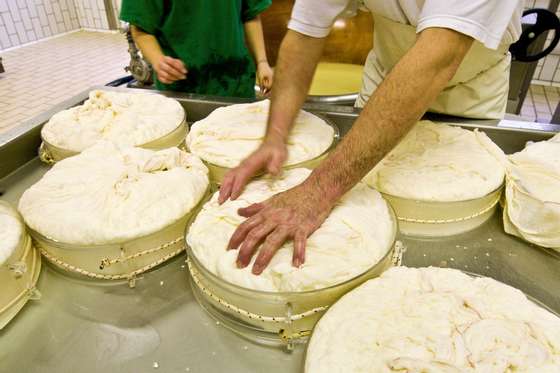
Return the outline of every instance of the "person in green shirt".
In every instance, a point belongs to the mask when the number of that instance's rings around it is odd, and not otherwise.
[[[143,55],[153,66],[156,89],[220,96],[255,98],[255,74],[262,93],[267,93],[272,86],[273,74],[267,60],[261,22],[259,14],[271,5],[271,0],[123,0],[120,15],[122,20],[131,24],[132,35]]]

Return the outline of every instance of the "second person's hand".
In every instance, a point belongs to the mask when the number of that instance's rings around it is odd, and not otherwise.
[[[238,166],[227,173],[220,187],[219,198],[218,202],[222,204],[230,197],[233,201],[240,196],[245,186],[249,181],[253,177],[260,171],[264,171],[274,175],[279,174],[284,163],[287,157],[287,149],[283,140],[277,139],[265,139],[261,146],[247,158]]]
[[[160,81],[165,84],[169,84],[174,82],[180,80],[186,79],[186,75],[188,72],[183,62],[179,59],[174,58],[167,56],[161,56],[153,66],[159,80]]]
[[[257,69],[257,78],[260,89],[260,94],[264,96],[268,96],[272,87],[274,78],[274,73],[272,69],[269,65],[268,62],[263,60],[258,62]]]

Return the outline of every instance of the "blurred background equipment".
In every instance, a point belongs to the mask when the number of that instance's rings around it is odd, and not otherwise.
[[[139,50],[132,37],[129,24],[123,22],[123,26],[120,31],[125,35],[128,43],[128,51],[130,55],[130,64],[123,69],[132,75],[136,82],[137,86],[141,87],[147,85],[152,85],[153,81],[152,72],[153,72],[151,64],[142,57]]]

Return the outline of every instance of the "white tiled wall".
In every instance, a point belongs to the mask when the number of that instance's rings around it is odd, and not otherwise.
[[[109,29],[105,7],[103,0],[0,0],[0,51],[5,49],[14,47],[48,37],[82,28],[105,30]]]
[[[80,25],[84,28],[91,29],[109,30],[109,27],[106,14],[106,10],[105,5],[103,0],[74,0],[79,18]]]
[[[74,0],[0,0],[0,50],[9,48],[80,28],[76,11],[74,4]]]

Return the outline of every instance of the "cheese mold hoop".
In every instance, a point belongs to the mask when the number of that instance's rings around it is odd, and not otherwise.
[[[30,299],[39,299],[40,294],[36,288],[36,284],[41,270],[41,259],[39,254],[32,244],[19,214],[6,203],[0,200],[0,235],[2,239],[0,243],[1,250],[3,255],[0,259],[0,282],[2,289],[0,296],[0,329],[4,328],[16,315]]]
[[[43,127],[41,133],[42,143],[39,149],[40,159],[44,162],[50,164],[78,154],[98,141],[110,141],[124,145],[131,145],[153,150],[158,150],[182,145],[188,132],[188,126],[186,120],[186,114],[180,103],[175,100],[161,95],[150,93],[128,93],[96,90],[91,92],[88,99],[84,104],[65,110],[54,115]]]
[[[76,156],[57,163],[40,181],[25,192],[20,201],[20,210],[30,229],[30,233],[43,256],[59,268],[73,274],[100,280],[115,280],[128,279],[132,286],[137,275],[150,269],[181,253],[184,249],[184,232],[208,192],[207,169],[198,158],[176,148],[154,151],[130,147],[121,148],[111,143],[100,143]]]
[[[364,179],[370,185],[378,189],[394,208],[399,222],[399,229],[405,235],[425,237],[446,236],[467,232],[481,225],[493,215],[499,203],[503,188],[505,155],[484,133],[426,121],[420,121],[394,150],[385,157]]]
[[[449,236],[470,231],[478,227],[488,220],[495,212],[498,207],[502,195],[503,187],[501,185],[498,189],[481,198],[471,200],[454,202],[437,202],[406,199],[384,193],[381,193],[394,209],[398,219],[400,232],[406,235],[424,237]]]
[[[193,291],[199,304],[223,325],[246,338],[262,344],[292,347],[297,343],[305,342],[314,325],[327,308],[342,295],[363,282],[380,274],[393,264],[395,253],[396,220],[390,207],[375,190],[362,183],[345,195],[321,228],[308,238],[305,264],[298,269],[291,266],[292,242],[285,244],[276,254],[271,263],[259,277],[250,273],[251,266],[240,270],[234,266],[238,250],[226,251],[227,239],[239,222],[223,211],[234,211],[242,204],[246,204],[252,199],[265,197],[261,187],[270,182],[267,178],[250,183],[241,197],[231,206],[223,205],[217,207],[217,194],[204,206],[187,233],[188,265]],[[372,194],[377,195],[377,203],[369,202],[369,214],[378,215],[379,228],[372,228],[371,236],[377,236],[378,230],[383,230],[383,237],[376,242],[369,242],[370,236],[361,237],[361,229],[369,224],[363,217],[364,210],[358,210],[355,217],[346,214],[352,209],[352,204],[370,199]],[[271,188],[276,193],[304,180],[311,171],[304,169],[293,169],[285,172],[281,181],[276,180]],[[354,238],[346,238],[346,227],[342,227],[340,233],[336,228],[341,216],[348,216],[348,225],[355,224],[355,220],[362,220],[363,226],[348,227],[348,231],[356,232]],[[336,270],[333,265],[340,262],[340,255],[346,255],[349,261]],[[214,239],[208,240],[203,231],[213,232]],[[338,246],[344,254],[339,255],[332,250]],[[345,247],[341,247],[342,240],[347,240]],[[339,238],[332,238],[339,232]]]
[[[487,277],[471,276],[458,270],[443,268],[416,268],[396,267],[387,271],[378,278],[369,281],[342,297],[317,324],[307,350],[305,366],[305,373],[330,372],[456,372],[558,372],[560,368],[560,318],[526,297],[521,291]]]
[[[227,172],[238,165],[241,161],[249,156],[261,143],[265,135],[268,110],[270,104],[269,99],[253,103],[232,105],[216,109],[208,117],[192,124],[191,129],[186,139],[186,147],[194,154],[200,157],[209,169],[211,183],[220,184]],[[326,118],[302,110],[298,116],[287,143],[288,151],[288,158],[284,165],[283,169],[300,168],[315,168],[328,154],[334,147],[339,137],[339,131],[336,125]]]
[[[556,137],[550,140],[529,144],[523,151],[509,156],[508,171],[506,181],[506,189],[503,213],[504,227],[507,233],[517,236],[537,245],[560,251],[560,138]]]

